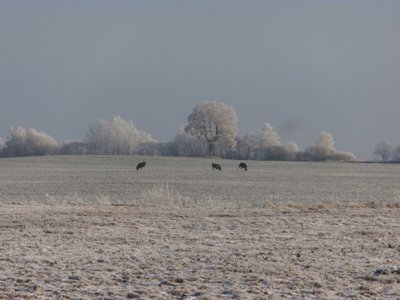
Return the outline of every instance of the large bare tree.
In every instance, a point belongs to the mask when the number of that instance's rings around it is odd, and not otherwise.
[[[212,156],[214,152],[214,149],[217,144],[222,144],[227,145],[230,147],[234,146],[237,133],[237,116],[235,110],[229,105],[219,102],[210,102],[206,101],[195,105],[194,109],[187,119],[188,123],[185,129],[186,132],[200,139],[204,139],[208,144],[208,155]]]

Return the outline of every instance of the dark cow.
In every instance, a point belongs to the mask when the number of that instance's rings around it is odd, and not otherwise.
[[[136,169],[137,170],[144,168],[146,164],[146,162],[141,162],[137,164]]]
[[[216,163],[212,163],[212,170],[217,170],[221,171],[222,170],[221,165]]]
[[[248,168],[246,163],[242,162],[241,162],[238,167],[240,169],[247,171],[247,167]]]

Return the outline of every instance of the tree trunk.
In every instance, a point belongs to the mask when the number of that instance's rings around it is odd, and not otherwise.
[[[214,144],[213,142],[209,142],[208,153],[208,157],[211,157],[213,153],[214,148]]]

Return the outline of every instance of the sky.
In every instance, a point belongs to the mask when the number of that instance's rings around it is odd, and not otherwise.
[[[371,156],[378,141],[386,137],[394,146],[400,145],[400,1],[345,0],[325,1],[301,0],[249,1],[229,0],[134,1],[84,0],[80,1],[2,0],[0,4],[0,137],[6,140],[9,128],[18,126],[35,128],[52,136],[60,142],[85,138],[89,125],[100,119],[111,120],[115,115],[131,121],[141,130],[148,132],[156,139],[163,142],[173,139],[178,129],[186,125],[186,119],[196,103],[204,101],[220,101],[232,106],[238,115],[240,135],[259,131],[265,123],[272,123],[282,142],[296,142],[302,150],[314,143],[321,131],[329,131],[333,136],[337,150],[350,151],[363,159]]]

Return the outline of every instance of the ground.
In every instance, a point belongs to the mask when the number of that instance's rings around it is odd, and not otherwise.
[[[372,298],[395,299],[400,293],[400,273],[399,208],[395,202],[353,202],[345,204],[309,203],[303,204],[267,202],[261,207],[250,208],[229,206],[221,207],[150,203],[146,205],[115,204],[102,201],[87,203],[73,200],[58,202],[51,198],[41,203],[10,203],[3,205],[0,214],[0,299],[231,299],[300,299],[339,299],[343,298],[362,299]]]
[[[239,161],[214,159],[121,156],[117,157],[93,156],[0,158],[0,299],[257,299],[396,299],[400,293],[400,165],[347,163],[266,162],[248,161],[248,172],[238,169]],[[212,171],[212,162],[222,164],[222,172]],[[136,164],[145,160],[147,168],[137,171]]]

